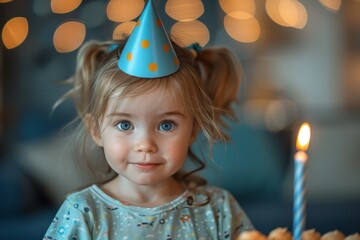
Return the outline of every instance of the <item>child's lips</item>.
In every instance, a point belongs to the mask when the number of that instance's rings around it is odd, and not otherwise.
[[[149,170],[157,167],[161,165],[161,163],[134,163],[134,165],[138,168],[146,170]]]

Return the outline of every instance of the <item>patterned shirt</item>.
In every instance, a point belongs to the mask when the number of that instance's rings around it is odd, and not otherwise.
[[[161,206],[150,208],[139,207],[126,204],[112,198],[106,194],[95,184],[83,190],[69,195],[61,206],[42,240],[79,239],[120,239],[124,240],[145,239],[167,240],[184,239],[188,240],[195,239],[199,240],[228,239],[234,239],[240,232],[253,229],[252,224],[233,196],[225,190],[220,188],[208,186],[199,187],[196,191],[187,190],[182,195],[171,201]],[[207,195],[210,196],[210,202],[203,206],[198,206],[207,199]]]

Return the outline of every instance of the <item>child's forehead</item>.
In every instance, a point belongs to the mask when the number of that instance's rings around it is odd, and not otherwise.
[[[173,88],[156,88],[140,91],[142,90],[134,91],[126,91],[126,89],[120,89],[112,94],[109,100],[108,105],[109,110],[113,111],[119,108],[125,108],[130,107],[130,108],[143,106],[150,105],[148,106],[155,105],[159,107],[166,107],[184,111],[186,110],[186,106],[184,97],[182,93],[178,91]]]

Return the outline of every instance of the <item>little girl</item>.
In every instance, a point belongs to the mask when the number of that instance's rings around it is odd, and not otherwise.
[[[137,77],[139,68],[125,69],[119,59],[125,54],[129,62],[134,60],[134,56],[130,57],[126,47],[132,36],[126,41],[98,42],[90,41],[81,48],[78,55],[76,72],[72,79],[73,86],[68,95],[73,96],[81,121],[77,134],[77,141],[84,164],[94,175],[94,184],[80,191],[70,194],[63,203],[43,239],[154,239],[158,240],[181,239],[234,239],[241,231],[254,229],[249,220],[232,195],[221,188],[206,185],[205,181],[192,174],[204,168],[204,163],[194,154],[190,147],[200,131],[211,147],[214,142],[227,140],[227,135],[220,129],[224,126],[223,117],[233,117],[231,104],[236,98],[240,77],[236,59],[229,51],[223,48],[204,49],[192,48],[182,48],[170,41],[165,50],[174,51],[176,69],[156,77]],[[183,166],[188,158],[200,167],[190,172],[185,172]],[[156,72],[158,67],[151,67],[150,72]],[[156,64],[160,69],[163,64]]]

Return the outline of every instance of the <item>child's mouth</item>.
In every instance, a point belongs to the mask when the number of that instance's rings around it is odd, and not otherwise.
[[[155,168],[161,164],[159,163],[136,163],[135,165],[136,167],[141,169],[148,170]]]

